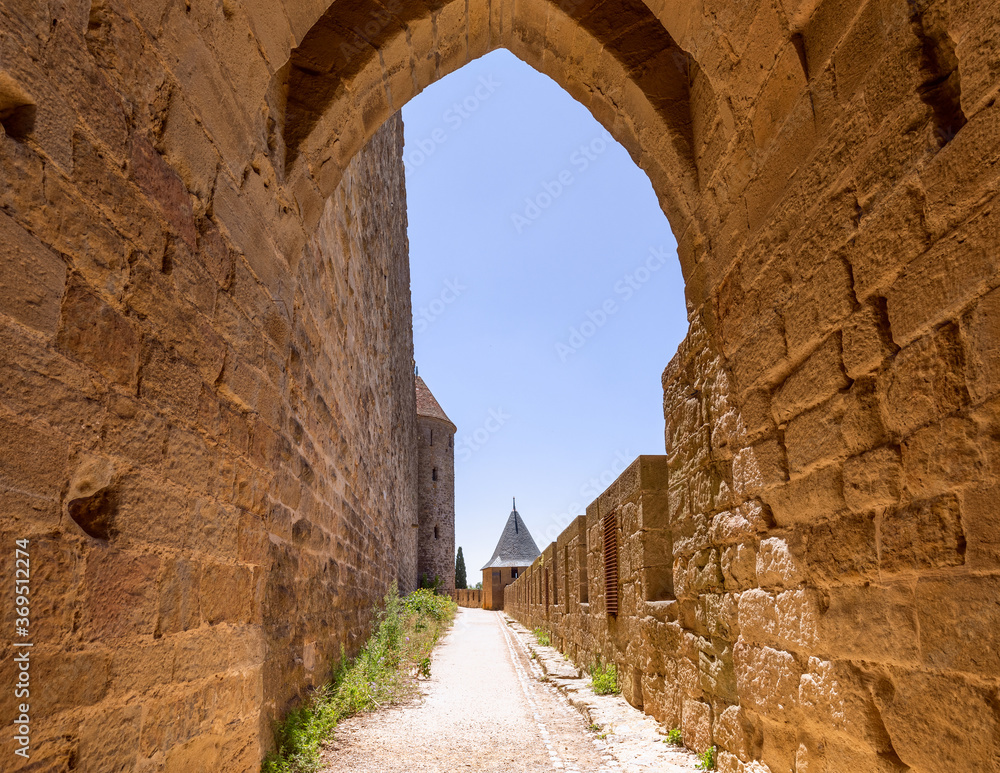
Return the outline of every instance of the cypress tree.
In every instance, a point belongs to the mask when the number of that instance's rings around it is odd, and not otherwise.
[[[467,573],[462,548],[459,546],[457,553],[455,575],[455,585],[456,589],[467,589]]]

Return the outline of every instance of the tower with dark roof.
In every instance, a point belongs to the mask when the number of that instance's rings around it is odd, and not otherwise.
[[[417,375],[415,379],[418,433],[418,506],[417,575],[421,583],[439,581],[441,590],[453,590],[455,586],[455,500],[454,477],[454,435],[457,428],[450,420],[421,377]]]
[[[541,553],[517,510],[515,502],[490,560],[482,569],[483,575],[483,609],[503,609],[504,588],[516,580],[520,573],[530,566]]]

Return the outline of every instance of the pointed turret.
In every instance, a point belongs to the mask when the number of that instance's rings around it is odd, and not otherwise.
[[[529,532],[516,508],[516,501],[515,508],[511,512],[490,561],[482,568],[483,570],[502,567],[528,567],[540,555],[540,551]]]

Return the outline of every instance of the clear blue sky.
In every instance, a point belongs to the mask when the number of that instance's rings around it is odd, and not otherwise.
[[[505,51],[496,51],[435,84],[403,108],[415,351],[419,372],[456,425],[456,544],[463,547],[471,584],[491,554],[516,496],[518,509],[539,546],[543,548],[640,453],[664,453],[661,374],[688,328],[675,241],[647,177],[587,110],[552,81]]]

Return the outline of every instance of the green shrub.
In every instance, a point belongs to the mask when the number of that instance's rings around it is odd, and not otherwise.
[[[455,614],[457,606],[450,597],[437,595],[431,590],[419,590],[404,598],[400,598],[394,585],[383,600],[383,605],[376,617],[376,630],[353,660],[346,659],[343,647],[331,681],[312,693],[300,707],[290,712],[275,732],[276,748],[262,763],[262,773],[315,773],[319,768],[321,745],[330,737],[339,721],[354,714],[379,708],[406,695],[413,683],[412,676],[418,673],[430,676],[430,651]]]
[[[542,646],[550,646],[551,641],[550,634],[541,628],[535,628],[533,632],[539,645]]]
[[[682,734],[680,728],[672,728],[667,734],[665,742],[677,746],[683,746],[683,741]]]
[[[617,672],[616,666],[613,664],[601,665],[599,661],[591,667],[591,680],[592,688],[595,694],[602,695],[615,694],[619,692]]]
[[[457,605],[449,596],[436,594],[433,589],[422,588],[404,597],[403,602],[407,612],[438,621],[450,620],[457,610]]]
[[[716,766],[716,762],[715,758],[716,748],[715,746],[711,746],[698,756],[699,760],[697,765],[697,769],[702,770],[714,770]]]

